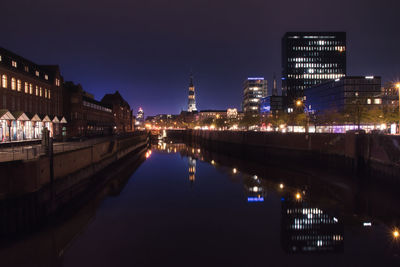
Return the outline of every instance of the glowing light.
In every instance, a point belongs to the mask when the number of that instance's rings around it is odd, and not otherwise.
[[[365,76],[365,79],[374,79],[374,76]]]
[[[283,189],[284,187],[285,186],[281,183],[279,186],[280,189]]]
[[[400,234],[398,230],[394,230],[393,233],[394,238],[398,239],[396,238],[398,238]]]
[[[365,227],[371,227],[372,225],[372,223],[370,222],[364,222],[363,225]]]
[[[211,160],[211,164],[214,165],[215,165],[215,161],[213,160]]]
[[[146,159],[150,157],[152,153],[152,151],[150,150],[148,150],[145,155]]]
[[[262,197],[248,197],[248,202],[263,202],[264,200],[264,198]]]
[[[396,88],[399,89],[400,89],[400,82],[398,83],[396,83]]]
[[[233,173],[236,174],[237,173],[237,169],[235,168],[233,168]]]
[[[297,200],[301,199],[301,194],[300,193],[296,193],[296,196],[295,194],[296,199],[299,199]]]
[[[297,100],[296,103],[297,106],[301,106],[302,105],[302,101],[301,100]]]

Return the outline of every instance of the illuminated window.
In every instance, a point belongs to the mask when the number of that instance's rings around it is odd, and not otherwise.
[[[26,72],[29,72],[29,67],[27,66],[25,66],[24,69]]]
[[[48,79],[48,75],[46,73],[45,76],[44,76],[47,81]]]
[[[16,80],[13,76],[11,79],[11,88],[12,90],[16,90]]]
[[[49,88],[48,93],[48,98],[51,99],[51,92]]]
[[[39,92],[39,88],[37,85],[35,88],[35,95],[38,96]]]
[[[60,86],[60,81],[57,77],[55,80],[56,86]]]
[[[17,91],[20,92],[22,87],[22,83],[21,80],[18,79],[17,82]]]
[[[33,85],[31,84],[29,84],[29,93],[32,94],[33,94]]]
[[[382,100],[380,98],[376,98],[375,100],[374,98],[374,104],[382,104]]]
[[[28,83],[26,81],[24,84],[25,89],[25,93],[28,93],[29,91]]]
[[[6,75],[2,75],[2,86],[3,88],[7,88],[7,76]]]
[[[16,61],[12,61],[12,66],[16,68],[17,68],[17,62]]]
[[[39,71],[35,71],[35,74],[38,78],[39,76]]]
[[[47,98],[47,88],[45,88],[44,93],[44,97]]]
[[[42,88],[40,88],[40,97],[42,97]]]
[[[368,98],[367,100],[367,104],[371,104],[371,99]]]

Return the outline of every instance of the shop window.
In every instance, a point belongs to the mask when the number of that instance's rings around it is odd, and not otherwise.
[[[2,86],[3,88],[7,88],[7,76],[6,75],[2,75]]]

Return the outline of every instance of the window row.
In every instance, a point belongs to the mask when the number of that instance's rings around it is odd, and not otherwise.
[[[51,99],[51,90],[46,88],[42,88],[42,87],[35,85],[35,87],[32,83],[24,82],[24,87],[23,89],[22,86],[22,81],[19,79],[15,79],[13,76],[11,79],[11,90],[21,92],[24,88],[24,93],[34,95],[41,97],[48,98],[46,99]],[[1,87],[4,88],[8,88],[8,79],[7,75],[3,74],[1,77]]]

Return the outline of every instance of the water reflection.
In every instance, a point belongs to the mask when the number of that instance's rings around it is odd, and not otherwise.
[[[328,214],[314,205],[309,204],[304,198],[298,198],[297,193],[294,197],[287,195],[286,197],[282,197],[282,206],[281,242],[283,250],[289,253],[327,252],[343,252],[344,248],[343,237],[344,230],[342,221],[335,217]]]

